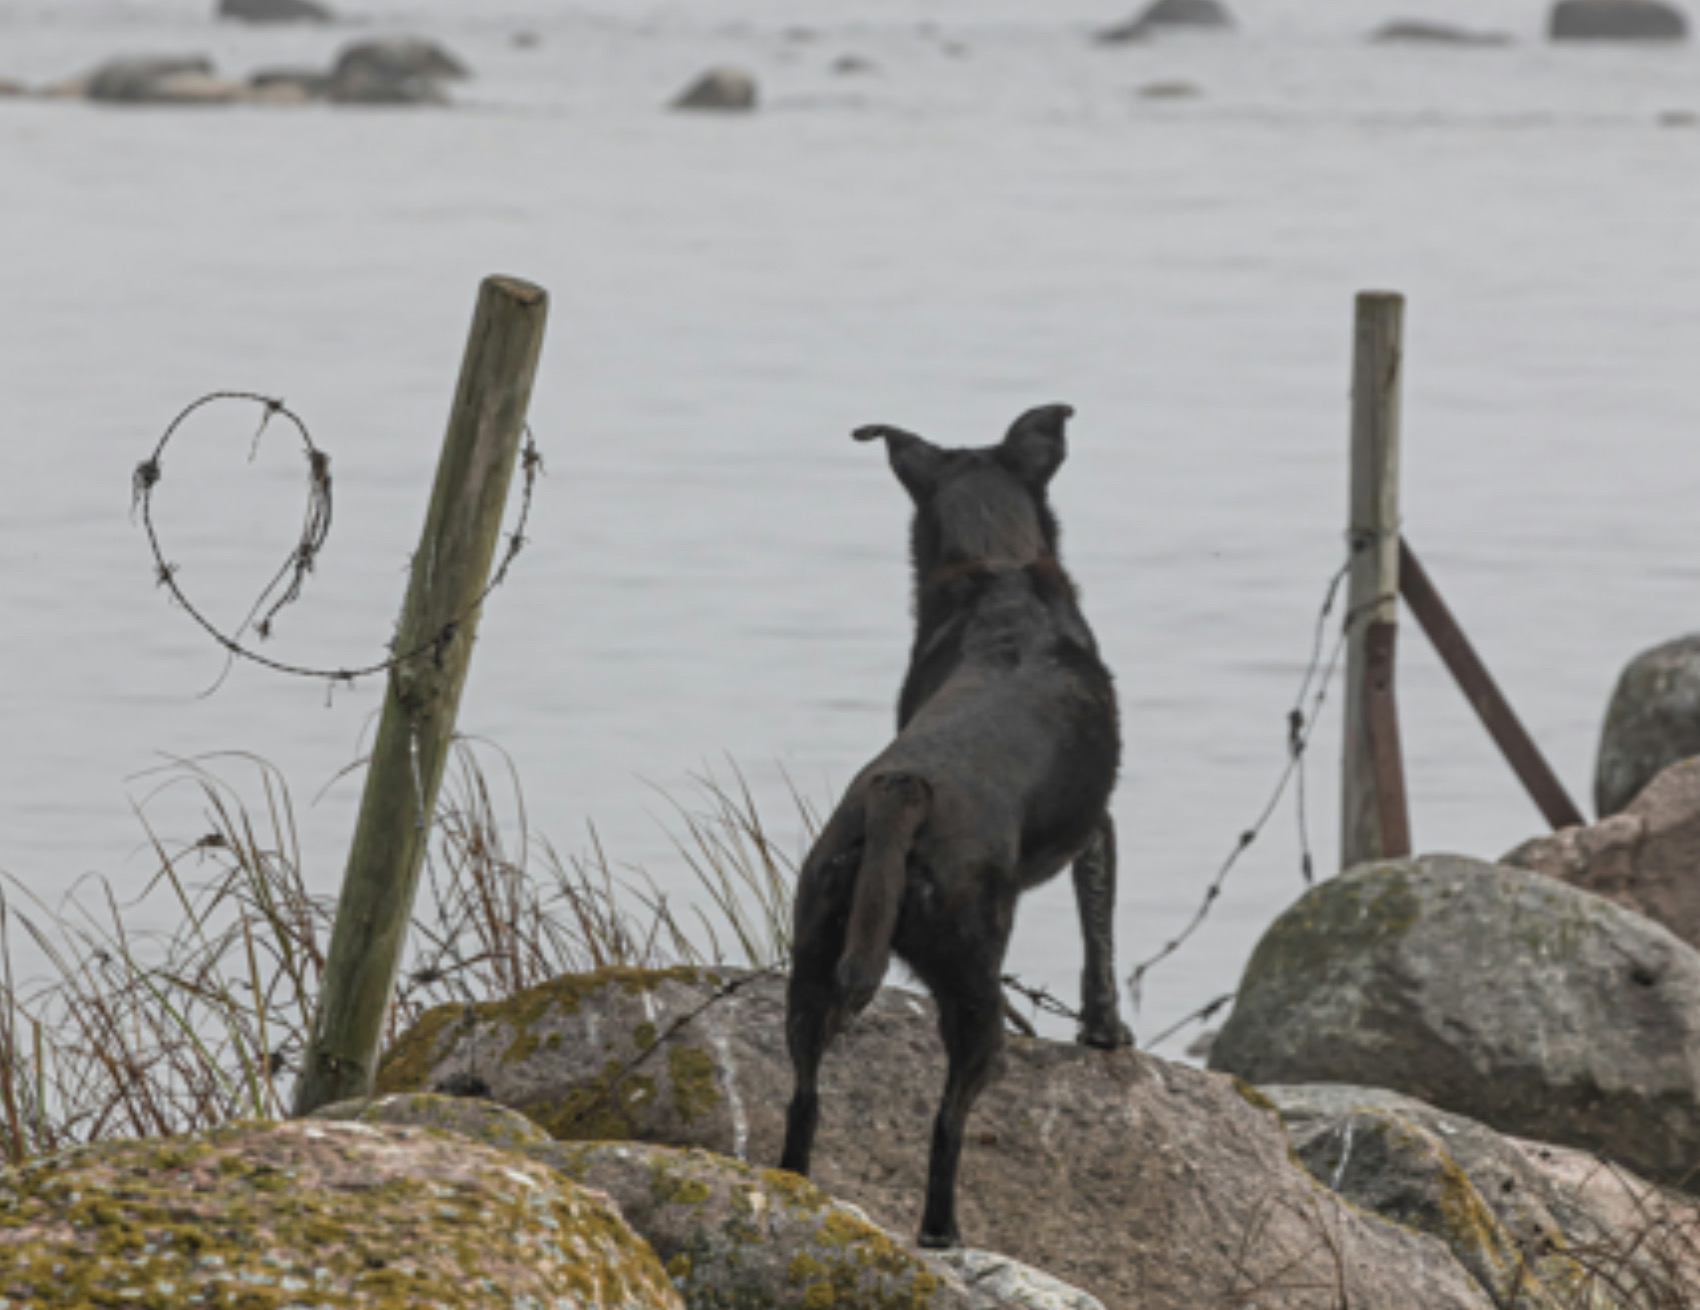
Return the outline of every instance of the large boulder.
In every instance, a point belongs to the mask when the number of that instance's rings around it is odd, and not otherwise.
[[[1595,795],[1597,813],[1602,819],[1623,811],[1656,776],[1676,761],[1700,755],[1700,634],[1674,640],[1639,654],[1626,666],[1613,693],[1602,731],[1596,766]]]
[[[706,71],[682,91],[673,101],[671,107],[678,110],[748,112],[757,108],[758,88],[754,77],[739,68],[718,67]]]
[[[1355,1310],[1408,1310],[1412,1287],[1423,1288],[1425,1310],[1492,1304],[1437,1240],[1355,1213],[1293,1165],[1275,1112],[1231,1080],[1124,1050],[1109,1052],[1033,1039],[1011,1039],[1001,1075],[983,1095],[970,1121],[958,1193],[966,1240],[1051,1274],[1100,1298],[1111,1310],[1189,1310],[1251,1297],[1265,1310],[1311,1307],[1315,1285],[1345,1286]],[[784,1036],[784,979],[767,974],[682,970],[654,973],[612,970],[561,979],[500,1004],[432,1010],[390,1050],[378,1074],[384,1092],[447,1088],[483,1094],[521,1111],[561,1141],[634,1140],[707,1150],[756,1165],[778,1160],[792,1081]],[[886,988],[830,1053],[822,1071],[822,1114],[813,1180],[825,1193],[855,1205],[888,1232],[913,1234],[919,1220],[931,1128],[945,1068],[933,1010],[927,999]]]
[[[1388,1087],[1512,1134],[1596,1151],[1660,1182],[1700,1183],[1700,953],[1657,924],[1552,878],[1455,856],[1363,865],[1311,890],[1267,930],[1246,968],[1234,1009],[1211,1051],[1210,1066],[1258,1083],[1333,1082]]]
[[[1624,1171],[1581,1152],[1502,1136],[1474,1121],[1382,1089],[1312,1084],[1260,1088],[1278,1106],[1298,1156],[1316,1179],[1359,1206],[1441,1238],[1502,1306],[1615,1306],[1627,1287],[1641,1289],[1636,1305],[1700,1305],[1700,1209]]]
[[[1098,40],[1107,43],[1141,40],[1163,29],[1219,30],[1234,27],[1234,17],[1222,0],[1154,0],[1147,8],[1128,22],[1099,32]]]
[[[438,43],[422,38],[399,37],[357,41],[341,49],[330,74],[326,93],[333,102],[345,104],[396,105],[442,104],[449,100],[443,83],[471,77],[469,66]]]
[[[59,1307],[452,1305],[470,1310],[509,1310],[516,1305],[683,1309],[654,1252],[633,1234],[610,1201],[523,1157],[421,1129],[300,1121],[280,1124],[238,1124],[182,1139],[111,1142],[69,1151],[0,1173],[0,1304],[52,1310]]]
[[[308,22],[324,23],[335,20],[332,11],[315,0],[219,0],[218,18],[261,24],[297,23]]]
[[[1503,858],[1503,863],[1550,875],[1620,904],[1660,923],[1690,945],[1700,949],[1700,759],[1686,759],[1662,771],[1625,810],[1591,826],[1575,827],[1525,842]]]
[[[1681,40],[1687,37],[1687,19],[1682,11],[1659,0],[1559,0],[1552,10],[1549,29],[1551,40]]]

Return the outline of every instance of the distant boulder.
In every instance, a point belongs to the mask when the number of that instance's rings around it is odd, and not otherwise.
[[[1141,40],[1162,28],[1203,29],[1228,29],[1235,25],[1233,16],[1221,0],[1154,0],[1150,6],[1129,22],[1100,32],[1097,39],[1106,43]]]
[[[1204,94],[1203,89],[1194,83],[1183,81],[1162,81],[1142,85],[1136,92],[1141,98],[1155,100],[1176,100],[1200,98]]]
[[[1661,771],[1679,760],[1700,754],[1700,633],[1680,638],[1640,653],[1626,666],[1615,688],[1604,723],[1596,762],[1595,797],[1597,814],[1603,819],[1624,810]]]
[[[342,49],[329,77],[328,96],[333,102],[345,104],[392,105],[446,104],[450,100],[442,82],[470,78],[471,71],[463,61],[435,42],[419,38],[388,38],[356,42]]]
[[[1687,18],[1682,11],[1659,0],[1559,0],[1551,14],[1549,33],[1552,40],[1683,40],[1688,34]]]
[[[335,15],[329,9],[313,0],[220,0],[217,13],[219,18],[258,24],[315,22],[322,23],[334,21]]]
[[[749,73],[736,68],[720,67],[707,71],[680,94],[672,103],[671,108],[682,110],[715,111],[751,111],[757,106],[758,92],[756,81]]]
[[[1373,32],[1369,39],[1376,43],[1403,43],[1460,46],[1501,46],[1511,44],[1512,38],[1508,33],[1467,29],[1445,24],[1422,21],[1399,20],[1387,23]]]

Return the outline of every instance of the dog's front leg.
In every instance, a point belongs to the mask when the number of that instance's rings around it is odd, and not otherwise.
[[[1115,977],[1113,936],[1117,869],[1115,831],[1112,818],[1106,814],[1072,867],[1085,951],[1085,962],[1082,977],[1082,1028],[1076,1040],[1084,1044],[1105,1049],[1133,1045],[1133,1033],[1120,1017],[1118,984]]]

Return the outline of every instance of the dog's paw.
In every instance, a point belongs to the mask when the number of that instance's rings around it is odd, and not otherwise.
[[[1086,1024],[1078,1034],[1076,1040],[1079,1044],[1099,1049],[1115,1049],[1131,1047],[1135,1044],[1133,1031],[1118,1016],[1106,1023]]]
[[[962,1245],[959,1233],[953,1229],[943,1234],[933,1234],[923,1231],[918,1235],[917,1243],[920,1248],[928,1250],[946,1250],[958,1248]]]

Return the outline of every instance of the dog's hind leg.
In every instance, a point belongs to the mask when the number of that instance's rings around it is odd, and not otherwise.
[[[1116,847],[1114,822],[1107,813],[1072,867],[1086,958],[1082,975],[1082,1027],[1077,1040],[1085,1044],[1106,1049],[1133,1045],[1133,1035],[1119,1015],[1118,986],[1114,971],[1113,931],[1116,894]]]
[[[829,978],[823,987],[820,979],[808,979],[794,971],[789,989],[787,1011],[787,1040],[794,1071],[794,1092],[787,1111],[786,1133],[780,1168],[806,1177],[810,1170],[812,1146],[818,1122],[818,1070],[828,1046],[843,1022],[842,1004]]]
[[[847,1015],[836,977],[858,868],[863,852],[861,812],[858,808],[834,814],[809,855],[799,880],[794,907],[792,968],[787,990],[786,1035],[794,1073],[794,1092],[789,1108],[781,1168],[806,1176],[818,1117],[817,1077],[826,1049],[843,1025]]]
[[[989,1080],[1003,1041],[1003,997],[997,969],[986,975],[956,979],[949,990],[936,992],[940,1014],[940,1028],[950,1061],[945,1093],[934,1124],[925,1208],[918,1241],[923,1248],[942,1249],[961,1245],[955,1209],[956,1184],[966,1120],[975,1101]]]

